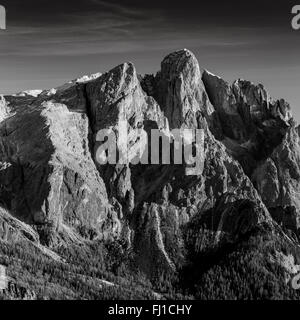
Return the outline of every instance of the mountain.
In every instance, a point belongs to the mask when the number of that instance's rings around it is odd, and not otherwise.
[[[219,77],[206,70],[201,73],[198,62],[193,53],[185,49],[169,54],[162,62],[160,71],[154,75],[139,75],[132,63],[124,63],[107,72],[82,77],[52,90],[34,90],[0,98],[0,264],[6,266],[10,284],[2,294],[2,299],[131,299],[135,298],[150,299],[299,299],[299,293],[291,287],[290,282],[300,269],[299,255],[300,199],[300,163],[299,128],[293,118],[289,104],[283,99],[273,100],[262,85],[239,79],[231,85]],[[189,174],[189,163],[176,164],[173,158],[170,164],[99,163],[96,150],[103,144],[98,138],[99,131],[114,132],[117,138],[123,138],[119,123],[126,123],[127,139],[116,147],[119,155],[126,149],[130,159],[134,159],[138,153],[148,147],[145,137],[154,129],[170,142],[172,151],[176,146],[173,130],[201,130],[204,139],[203,151],[200,155],[203,167],[197,175]],[[191,147],[194,151],[199,146],[191,142]]]

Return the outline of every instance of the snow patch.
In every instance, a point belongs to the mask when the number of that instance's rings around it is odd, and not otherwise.
[[[56,94],[56,93],[65,91],[65,90],[69,89],[77,84],[80,84],[89,82],[94,80],[98,78],[103,74],[99,72],[94,74],[89,75],[85,75],[83,76],[70,81],[62,85],[52,89],[44,91],[44,92],[47,96],[51,96]]]
[[[216,75],[209,71],[205,69],[204,72],[208,74],[210,76],[215,77],[221,80],[223,79],[219,76],[217,75]]]
[[[38,97],[42,92],[42,90],[37,89],[35,90],[29,90],[23,91],[12,96],[20,97],[24,97],[29,96]]]

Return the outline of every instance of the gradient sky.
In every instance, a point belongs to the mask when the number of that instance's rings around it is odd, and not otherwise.
[[[81,75],[105,71],[125,61],[133,61],[139,73],[154,73],[159,69],[161,61],[166,54],[178,49],[187,48],[193,51],[197,57],[201,68],[205,68],[231,82],[235,79],[241,78],[264,84],[274,98],[282,97],[291,103],[295,117],[300,121],[300,106],[298,102],[300,87],[300,32],[291,29],[291,9],[298,1],[280,0],[273,1],[265,0],[237,0],[219,1],[211,0],[201,1],[183,0],[179,1],[157,0],[146,1],[140,0],[51,0],[0,0],[0,4],[7,8],[7,31],[0,30],[0,93],[11,93],[29,89],[41,89],[54,87]]]

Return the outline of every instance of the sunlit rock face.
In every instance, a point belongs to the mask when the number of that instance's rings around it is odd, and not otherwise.
[[[91,232],[96,232],[101,229],[101,220],[106,218],[109,210],[109,205],[104,184],[92,160],[88,147],[88,120],[85,114],[70,112],[65,105],[49,101],[18,108],[1,123],[0,131],[1,139],[1,200],[9,211],[16,217],[27,223],[37,225],[44,233],[45,241],[51,241],[55,233],[65,232],[69,235],[85,227]]]
[[[163,61],[161,65],[161,71],[156,78],[157,98],[161,107],[169,121],[170,125],[170,128],[179,128],[183,126],[188,128],[197,127],[197,119],[200,114],[210,115],[214,110],[208,98],[203,85],[199,66],[198,62],[193,53],[185,49],[169,54]]]

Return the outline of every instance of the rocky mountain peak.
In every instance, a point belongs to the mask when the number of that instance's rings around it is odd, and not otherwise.
[[[122,243],[133,252],[136,266],[151,277],[161,266],[165,270],[179,270],[189,258],[187,251],[197,254],[205,254],[228,244],[237,244],[240,238],[265,225],[273,232],[279,224],[298,235],[299,221],[300,167],[299,131],[292,117],[289,104],[282,99],[273,101],[263,86],[239,79],[231,85],[219,77],[205,70],[201,73],[197,59],[193,53],[185,49],[170,54],[163,59],[160,71],[155,75],[138,75],[133,63],[124,63],[107,72],[77,79],[53,90],[47,90],[35,95],[0,96],[0,203],[6,213],[5,223],[9,225],[8,215],[35,230],[35,242],[39,241],[53,249],[63,244],[97,241]],[[184,128],[204,130],[203,171],[199,175],[187,176],[185,164],[98,164],[94,150],[104,142],[97,140],[97,132],[102,129],[110,129],[120,136],[119,127],[120,119],[127,124],[128,139],[125,143],[130,157],[134,158],[136,152],[147,145],[143,137],[154,129],[159,129],[162,135],[170,137],[170,130]],[[117,145],[119,152],[125,145]]]
[[[183,49],[172,53],[166,56],[163,60],[161,64],[161,71],[165,76],[165,78],[171,81],[175,78],[180,74],[187,77],[189,73],[193,73],[192,78],[197,81],[201,76],[198,61],[193,53],[187,49]]]
[[[164,59],[161,65],[161,70],[157,77],[157,92],[156,96],[161,107],[169,121],[170,128],[191,127],[197,127],[197,119],[200,114],[210,115],[213,111],[213,108],[206,94],[201,78],[201,74],[198,62],[193,53],[185,49],[172,53],[165,58]]]

